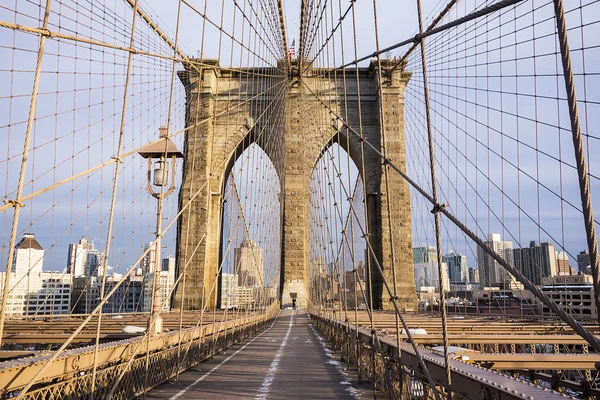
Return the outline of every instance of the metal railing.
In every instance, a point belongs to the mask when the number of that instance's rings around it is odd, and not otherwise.
[[[267,313],[220,323],[185,329],[181,333],[181,352],[178,346],[180,332],[176,330],[151,337],[149,341],[143,336],[101,344],[98,354],[98,368],[96,372],[95,391],[91,391],[94,345],[66,351],[25,395],[26,399],[70,399],[105,398],[112,392],[110,399],[127,399],[139,396],[162,383],[172,379],[178,374],[215,355],[234,344],[254,335],[268,325],[274,317],[274,309]],[[15,398],[51,355],[52,353],[0,363],[0,375],[2,379],[0,390],[0,399]],[[145,358],[146,351],[135,354],[140,342],[149,348],[149,359]]]
[[[395,339],[380,337],[373,331],[320,316],[311,315],[314,325],[340,352],[342,361],[357,369],[359,380],[366,379],[373,383],[376,389],[390,399],[434,399],[433,390],[427,383],[427,379],[410,344],[402,341],[399,348]],[[488,369],[452,358],[450,362],[453,399],[553,399],[566,398],[564,394]],[[442,389],[448,385],[443,354],[434,352],[421,346],[419,351],[437,387]],[[437,390],[441,394],[445,391]]]

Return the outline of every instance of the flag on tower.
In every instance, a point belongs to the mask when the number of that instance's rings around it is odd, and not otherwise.
[[[288,52],[288,55],[291,57],[295,56],[295,38],[292,42]]]

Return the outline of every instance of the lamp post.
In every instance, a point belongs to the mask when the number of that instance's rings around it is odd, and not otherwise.
[[[183,154],[178,150],[176,146],[168,137],[168,127],[160,127],[159,134],[159,141],[148,145],[137,153],[148,160],[148,168],[146,190],[150,195],[157,199],[157,213],[155,247],[155,260],[153,270],[153,288],[151,313],[148,322],[148,331],[153,335],[161,333],[163,325],[162,317],[160,317],[161,303],[159,292],[160,287],[161,255],[162,205],[163,199],[170,195],[175,189],[176,167],[176,158],[183,158]],[[169,187],[169,169],[170,167],[171,181]],[[155,192],[153,185],[160,189]]]

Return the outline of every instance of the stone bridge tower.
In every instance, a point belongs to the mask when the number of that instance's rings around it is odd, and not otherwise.
[[[282,305],[291,304],[290,293],[297,293],[300,307],[307,306],[308,297],[308,219],[309,183],[314,166],[327,148],[336,142],[346,150],[360,170],[363,161],[359,138],[343,127],[339,132],[332,124],[333,115],[327,108],[344,117],[358,131],[362,121],[362,134],[369,142],[386,148],[388,157],[404,170],[406,163],[404,128],[404,90],[411,74],[399,68],[384,76],[380,93],[378,81],[381,75],[373,62],[368,68],[360,68],[357,77],[355,70],[333,74],[303,64],[301,77],[298,73],[298,65],[292,65],[290,74],[277,76],[278,69],[222,69],[216,60],[204,60],[201,73],[188,69],[178,74],[186,89],[187,99],[185,154],[180,204],[192,203],[182,214],[178,226],[177,271],[187,270],[185,292],[180,284],[174,296],[174,308],[200,309],[205,301],[209,308],[217,305],[216,283],[220,254],[222,199],[226,179],[241,151],[253,143],[259,145],[272,160],[281,182],[282,225],[282,275],[280,291]],[[382,267],[387,281],[392,283],[392,253],[395,258],[395,274],[400,308],[407,310],[416,310],[412,249],[410,198],[407,183],[396,173],[389,173],[389,205],[385,193],[384,166],[380,157],[365,147],[364,156],[366,183],[365,191],[371,244]],[[370,259],[374,308],[392,309],[389,296],[384,290],[382,278]],[[394,252],[390,240],[388,214],[391,218]],[[392,61],[381,60],[384,72],[391,67]],[[385,126],[381,127],[380,104],[382,108]],[[385,138],[379,134],[385,128]]]

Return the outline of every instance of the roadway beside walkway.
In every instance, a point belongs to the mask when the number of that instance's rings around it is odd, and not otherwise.
[[[332,353],[312,325],[305,311],[282,310],[271,327],[259,334],[215,357],[212,362],[203,362],[193,369],[181,374],[178,382],[168,382],[157,387],[146,395],[146,399],[262,399],[372,399],[372,386],[367,384],[357,385],[355,372],[347,372],[344,364],[339,362],[339,353]]]

